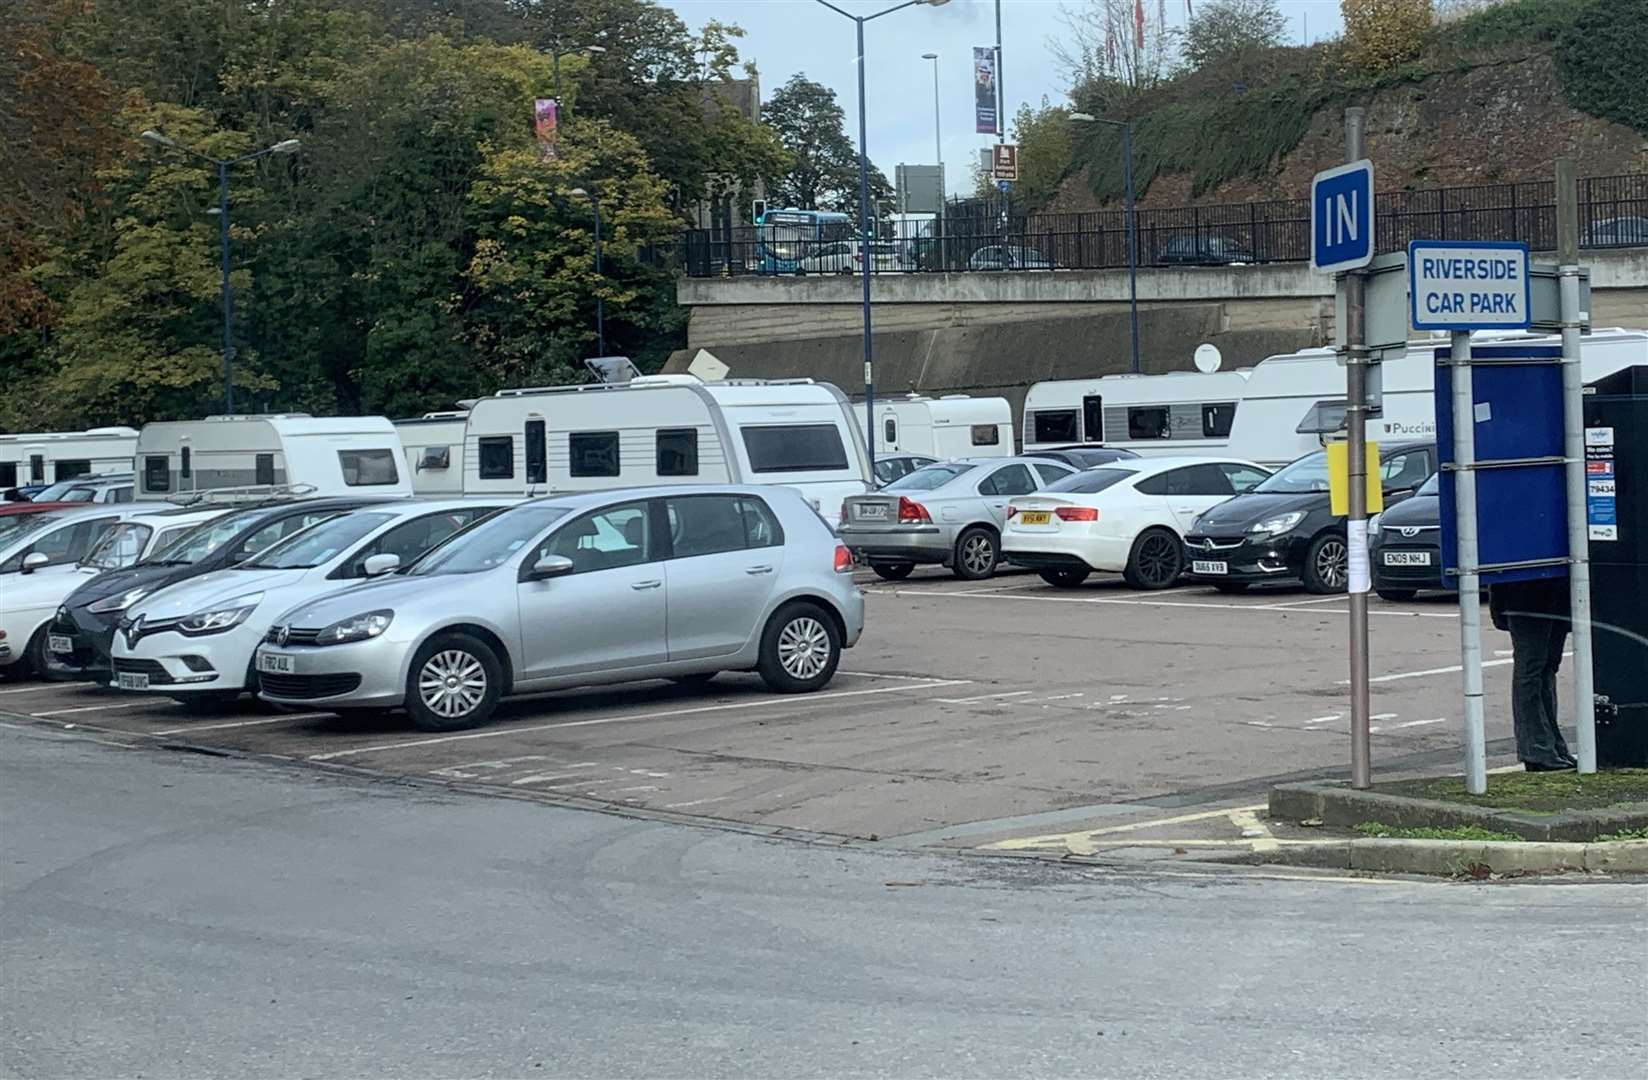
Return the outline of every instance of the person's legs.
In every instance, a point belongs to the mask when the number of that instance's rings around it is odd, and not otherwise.
[[[1546,692],[1548,686],[1554,689],[1554,673],[1548,673],[1552,641],[1551,620],[1533,615],[1510,614],[1508,620],[1513,652],[1512,709],[1518,756],[1521,761],[1539,766],[1559,767],[1566,762],[1558,753],[1553,733],[1555,728],[1554,715],[1548,710]],[[1559,644],[1556,650],[1559,663],[1561,650]]]
[[[1560,619],[1552,619],[1549,624],[1550,641],[1548,647],[1544,693],[1547,715],[1549,719],[1555,749],[1558,755],[1569,760],[1573,759],[1560,728],[1557,689],[1557,677],[1561,664],[1568,633],[1568,623]]]

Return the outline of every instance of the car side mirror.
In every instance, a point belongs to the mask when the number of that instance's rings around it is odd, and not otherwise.
[[[397,570],[401,564],[399,555],[392,553],[380,553],[369,556],[362,564],[363,576],[370,578],[380,576]]]
[[[538,559],[533,565],[529,574],[529,580],[544,580],[569,574],[575,569],[573,561],[569,557],[558,555],[547,555]]]
[[[49,556],[40,552],[32,552],[25,557],[21,564],[21,573],[28,574],[49,564],[50,560]]]

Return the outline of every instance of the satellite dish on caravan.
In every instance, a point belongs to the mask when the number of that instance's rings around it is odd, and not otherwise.
[[[584,360],[585,365],[602,383],[613,384],[627,383],[641,374],[628,357],[618,356],[588,358]]]
[[[1203,343],[1196,348],[1194,355],[1194,363],[1199,372],[1211,374],[1220,370],[1222,363],[1222,354],[1216,346],[1210,343]]]
[[[687,371],[706,382],[715,382],[724,380],[730,371],[729,366],[707,350],[700,348],[688,366]]]

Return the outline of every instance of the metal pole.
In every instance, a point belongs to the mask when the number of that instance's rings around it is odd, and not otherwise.
[[[225,413],[234,414],[234,401],[232,377],[233,352],[232,333],[232,304],[230,274],[229,202],[228,198],[229,184],[228,161],[217,161],[220,185],[219,204],[222,309],[223,319],[223,370]]]
[[[859,129],[859,198],[862,290],[863,356],[866,412],[867,450],[872,477],[875,465],[876,427],[874,404],[871,293],[871,229],[868,175],[864,19],[854,17],[857,33]]]
[[[553,96],[556,102],[557,113],[562,109],[561,95],[560,68],[560,51],[559,42],[556,42],[553,52]],[[557,115],[557,123],[561,117]]]
[[[1583,314],[1580,310],[1578,200],[1575,166],[1572,159],[1556,160],[1557,239],[1563,369],[1565,472],[1569,553],[1578,773],[1587,774],[1597,770],[1594,704],[1591,595],[1584,453],[1583,378],[1580,333]]]
[[[1002,39],[1001,0],[995,0],[995,25],[996,37],[995,48],[996,70],[998,143],[1004,143],[1006,122],[1005,105],[1004,73]]]
[[[1351,779],[1353,788],[1364,789],[1371,787],[1371,770],[1368,611],[1369,583],[1366,508],[1367,479],[1366,430],[1369,351],[1366,344],[1365,278],[1359,270],[1345,275],[1346,311],[1346,349],[1348,469],[1347,584],[1350,614],[1349,627],[1351,703]],[[1347,163],[1362,159],[1363,153],[1364,109],[1351,106],[1345,113]]]
[[[1123,134],[1125,165],[1125,184],[1130,300],[1131,374],[1141,373],[1137,286],[1137,266],[1138,262],[1131,132],[1131,120],[1123,123]]]
[[[1486,793],[1486,774],[1481,642],[1481,612],[1475,452],[1473,375],[1469,332],[1453,332],[1450,341],[1455,502],[1457,526],[1457,554],[1464,709],[1463,723],[1466,789],[1470,794]]]
[[[601,218],[598,198],[592,192],[591,199],[594,212],[595,270],[597,278],[603,278],[602,241]],[[596,293],[597,314],[598,356],[606,356],[604,333],[604,302],[601,292]]]
[[[942,179],[943,156],[940,116],[940,87],[938,57],[934,56],[933,63],[934,107],[935,139],[935,159],[941,170]]]

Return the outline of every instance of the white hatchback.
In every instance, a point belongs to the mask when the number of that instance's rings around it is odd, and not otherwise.
[[[1031,495],[1013,498],[1002,540],[1004,561],[1037,570],[1051,584],[1068,587],[1080,584],[1095,570],[1121,572],[1130,587],[1155,590],[1173,585],[1185,570],[1183,536],[1202,512],[1261,483],[1271,473],[1249,460],[1214,457],[1153,457],[1118,461],[1070,476]]]

